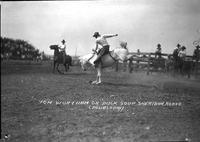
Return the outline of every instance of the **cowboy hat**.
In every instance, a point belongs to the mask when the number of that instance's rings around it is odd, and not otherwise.
[[[178,43],[177,46],[178,47],[182,46]]]
[[[99,32],[95,32],[93,35],[93,37],[95,37],[100,36]]]
[[[159,44],[157,44],[157,49],[161,49],[161,45]]]
[[[183,51],[185,49],[187,48],[184,46],[182,46]]]

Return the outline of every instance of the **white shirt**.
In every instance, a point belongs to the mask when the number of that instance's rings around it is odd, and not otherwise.
[[[61,51],[65,51],[66,47],[66,46],[65,42],[64,45],[62,42],[59,46]]]
[[[157,52],[161,53],[162,51],[162,49],[158,49],[158,47],[155,52]]]
[[[186,55],[186,50],[183,51],[182,49],[180,52],[179,50],[178,56],[181,57],[185,57]]]

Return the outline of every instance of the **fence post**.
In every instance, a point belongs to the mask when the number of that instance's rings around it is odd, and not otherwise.
[[[199,62],[197,60],[195,63],[195,76],[197,76],[199,71]]]
[[[133,59],[131,58],[130,57],[128,65],[129,73],[132,73],[133,69]]]
[[[148,58],[147,73],[147,75],[149,75],[150,69],[150,61],[151,53],[149,53]]]
[[[123,64],[123,72],[126,72],[127,68],[127,61],[124,61]]]

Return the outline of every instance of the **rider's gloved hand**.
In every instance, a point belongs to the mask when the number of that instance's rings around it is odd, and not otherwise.
[[[118,36],[118,34],[115,35]]]

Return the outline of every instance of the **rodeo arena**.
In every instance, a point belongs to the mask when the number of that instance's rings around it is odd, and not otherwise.
[[[105,34],[99,30],[87,35],[93,43],[93,48],[88,49],[89,53],[80,55],[80,47],[69,47],[70,43],[70,37],[64,36],[57,42],[51,42],[43,49],[39,47],[30,39],[16,38],[8,36],[1,36],[1,141],[4,142],[200,142],[200,38],[189,40],[190,48],[178,39],[170,53],[164,53],[166,46],[162,41],[154,44],[152,52],[136,47],[129,46],[129,40],[121,40],[121,33]],[[115,39],[118,41],[117,46],[113,47],[109,42]],[[76,49],[74,54],[67,52],[69,48]]]

